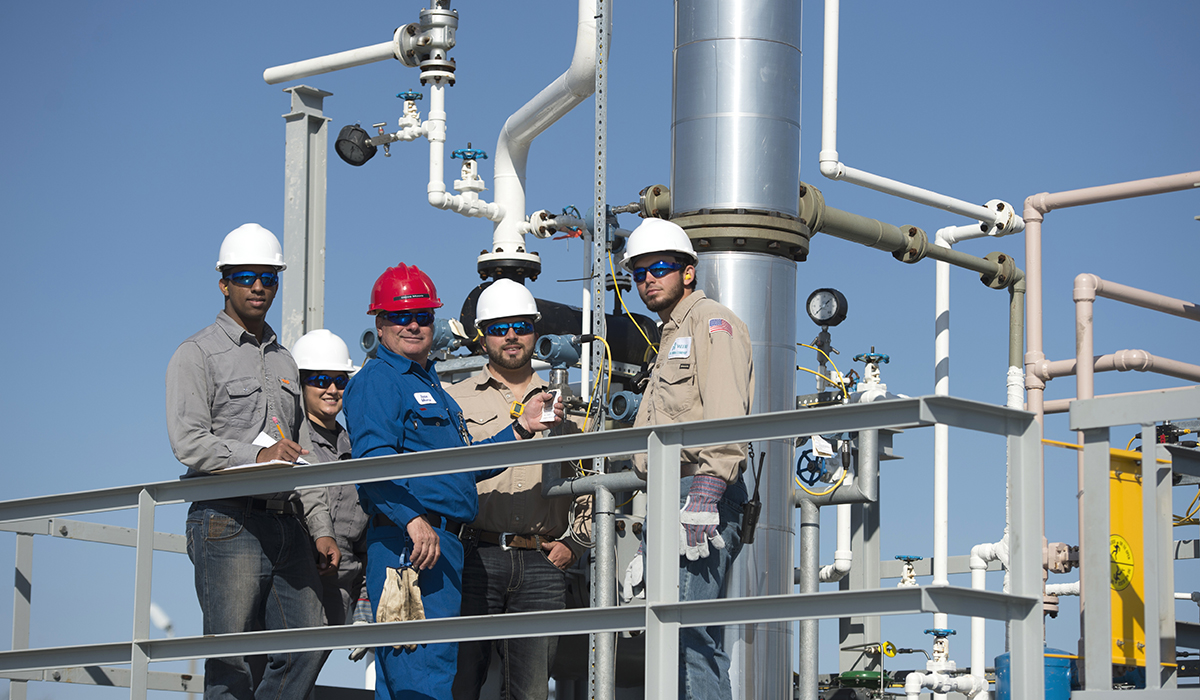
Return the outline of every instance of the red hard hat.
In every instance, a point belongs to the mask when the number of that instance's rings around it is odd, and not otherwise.
[[[372,289],[369,314],[376,314],[384,312],[438,308],[443,305],[438,296],[432,280],[415,266],[408,266],[401,263],[396,266],[388,268],[376,281]]]

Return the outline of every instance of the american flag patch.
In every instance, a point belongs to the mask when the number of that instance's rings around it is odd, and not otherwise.
[[[731,324],[724,319],[718,318],[709,319],[709,333],[724,332],[731,336],[733,330]]]

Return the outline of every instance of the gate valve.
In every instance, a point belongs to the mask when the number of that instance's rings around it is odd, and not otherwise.
[[[452,152],[451,159],[458,158],[464,160],[461,172],[461,180],[454,181],[454,187],[457,191],[477,193],[487,189],[482,179],[477,175],[477,159],[487,159],[486,151],[472,148],[472,144],[468,142],[466,149],[459,149]]]
[[[872,352],[856,355],[853,359],[856,361],[864,362],[866,364],[886,364],[890,363],[890,357],[886,354],[876,353],[872,348]]]
[[[797,463],[797,478],[809,486],[813,486],[818,481],[827,474],[825,457],[815,456],[812,449],[807,449],[801,453]]]
[[[407,102],[415,102],[423,99],[423,94],[419,92],[410,90],[396,94],[396,97],[404,100]]]
[[[956,630],[943,628],[924,629],[924,633],[934,636],[932,664],[943,664],[948,661],[949,647],[948,637],[956,634]],[[944,670],[939,668],[930,667],[930,670]]]
[[[914,562],[921,561],[923,557],[912,555],[896,555],[894,559],[904,561],[904,567],[900,581],[896,587],[909,587],[918,585],[915,579],[915,571]]]

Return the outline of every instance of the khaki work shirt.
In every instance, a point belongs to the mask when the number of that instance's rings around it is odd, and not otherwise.
[[[273,417],[277,419],[288,438],[295,442],[303,416],[298,368],[290,353],[277,342],[275,332],[266,324],[261,343],[222,310],[215,322],[184,341],[169,361],[166,378],[166,419],[169,438],[175,457],[189,469],[185,477],[199,476],[226,467],[255,463],[261,447],[252,444],[261,431],[277,438]],[[299,499],[293,492],[255,495],[264,499]]]
[[[576,499],[573,518],[570,497],[545,498],[542,494],[543,470],[541,463],[508,468],[498,475],[477,483],[479,498],[479,515],[469,526],[479,530],[495,533],[512,533],[522,535],[538,535],[549,541],[562,539],[578,557],[584,548],[567,535],[569,527],[580,539],[590,539],[591,496],[581,496]],[[526,398],[513,395],[508,386],[492,374],[486,365],[482,372],[453,384],[443,385],[447,393],[457,401],[463,411],[468,431],[474,439],[481,439],[494,434],[513,420],[510,416],[511,403]],[[529,394],[535,389],[546,389],[547,383],[535,374],[529,386]],[[578,427],[569,421],[565,424],[567,433],[578,432]],[[562,476],[572,476],[569,465],[563,465]]]
[[[678,304],[662,327],[658,353],[634,425],[640,427],[748,415],[752,404],[754,381],[751,344],[748,328],[731,310],[706,296],[702,291],[693,291]],[[731,484],[737,480],[744,465],[746,447],[740,443],[695,449],[683,449],[682,464],[696,464],[695,473],[716,476]],[[634,455],[634,466],[639,475],[646,477],[646,454]]]

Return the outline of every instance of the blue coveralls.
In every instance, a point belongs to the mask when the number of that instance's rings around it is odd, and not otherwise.
[[[343,408],[355,458],[456,447],[472,444],[459,406],[442,388],[432,361],[426,369],[380,345],[376,360],[368,363],[351,380],[345,392]],[[497,475],[500,470],[460,473],[357,485],[360,499],[368,515],[383,514],[398,526],[369,526],[366,581],[373,608],[377,607],[388,567],[397,567],[411,552],[412,544],[404,525],[424,513],[463,523],[474,521],[478,510],[477,481]],[[376,648],[377,677],[376,699],[449,700],[457,662],[457,644],[428,644],[411,651],[387,646]],[[433,568],[419,572],[418,582],[427,619],[451,617],[460,615],[463,548],[459,538],[446,532],[443,525],[435,528],[440,540],[440,556]],[[482,443],[515,441],[516,437],[510,426]]]

